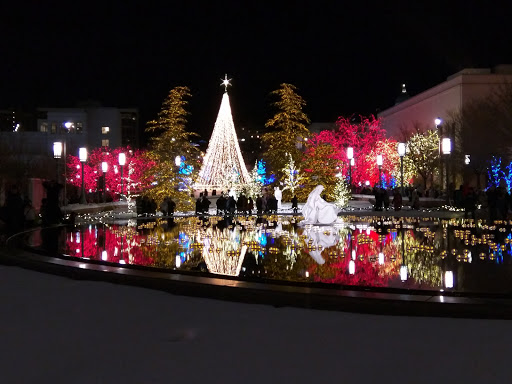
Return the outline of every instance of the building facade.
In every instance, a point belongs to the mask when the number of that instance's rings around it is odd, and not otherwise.
[[[382,119],[382,125],[388,136],[400,140],[403,132],[410,132],[417,129],[426,130],[435,128],[435,119],[448,120],[452,114],[458,111],[466,104],[478,99],[486,98],[505,84],[512,84],[512,65],[501,65],[492,69],[472,68],[463,70],[453,75],[448,77],[446,81],[411,97],[403,98],[395,105],[379,113],[378,117]]]

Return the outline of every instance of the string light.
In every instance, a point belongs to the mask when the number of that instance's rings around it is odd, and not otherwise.
[[[221,188],[233,183],[245,184],[249,182],[250,178],[241,153],[233,121],[227,88],[229,81],[226,76],[221,85],[225,86],[226,90],[223,96],[218,115],[199,175],[196,185],[197,188]]]

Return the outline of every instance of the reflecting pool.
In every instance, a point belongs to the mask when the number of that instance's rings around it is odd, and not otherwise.
[[[377,287],[386,289],[439,290],[469,293],[510,294],[512,271],[512,222],[501,221],[490,226],[482,222],[460,219],[357,217],[343,217],[343,222],[330,226],[299,226],[300,217],[282,216],[228,218],[212,216],[204,219],[194,217],[151,221],[134,221],[126,225],[94,224],[65,228],[54,238],[45,240],[44,229],[39,235],[34,234],[30,241],[33,246],[47,248],[54,247],[63,256],[93,260],[100,262],[133,265],[194,273],[219,275],[248,280],[275,280],[332,284],[340,286]]]

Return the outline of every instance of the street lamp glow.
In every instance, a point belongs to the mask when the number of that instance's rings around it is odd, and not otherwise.
[[[443,138],[442,141],[442,153],[445,155],[447,155],[451,153],[451,139],[449,138]]]
[[[83,163],[87,161],[87,149],[85,147],[81,147],[80,149],[79,147],[79,161]]]
[[[105,173],[108,171],[108,163],[105,161],[103,161],[102,164],[102,172]]]
[[[70,129],[72,127],[73,123],[71,122],[65,122],[64,126],[66,127],[64,128]]]
[[[181,164],[181,156],[176,156],[175,159],[175,163],[178,168]]]
[[[355,272],[355,262],[352,260],[350,260],[349,263],[349,274],[353,275]]]
[[[440,125],[442,122],[441,118],[437,117],[439,118],[437,118],[434,120],[436,127]]]
[[[126,157],[125,153],[119,153],[118,159],[119,163],[120,166],[124,166],[126,162]]]
[[[383,156],[381,155],[377,155],[377,164],[378,166],[382,166],[383,164]]]
[[[402,265],[400,268],[400,277],[402,282],[406,281],[408,276],[407,266],[406,265]]]
[[[59,159],[61,158],[62,154],[63,146],[62,142],[54,142],[53,145],[53,150],[54,158]]]
[[[348,147],[347,150],[347,159],[352,160],[354,156],[353,155],[353,147]]]
[[[405,143],[398,143],[398,153],[400,157],[406,156],[405,155],[406,151],[406,147]]]
[[[448,288],[453,288],[454,284],[453,272],[451,271],[446,271],[445,274],[445,287]]]

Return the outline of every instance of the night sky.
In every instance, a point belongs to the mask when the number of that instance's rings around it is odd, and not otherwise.
[[[382,2],[378,5],[362,1],[352,3],[337,1],[222,2],[174,1],[161,5],[149,5],[136,1],[94,3],[90,2],[48,2],[31,6],[15,3],[0,6],[0,74],[0,108],[16,107],[33,108],[38,106],[71,107],[84,100],[96,100],[105,106],[138,107],[141,113],[141,127],[158,112],[161,102],[171,87],[184,84],[191,88],[189,129],[199,132],[207,141],[211,133],[223,92],[220,79],[226,73],[233,79],[230,94],[236,126],[261,127],[271,114],[269,93],[285,81],[296,85],[308,104],[306,110],[313,122],[332,122],[340,115],[375,113],[392,105],[404,81],[410,94],[419,93],[465,67],[486,67],[512,62],[512,27],[509,21],[511,8],[491,8],[490,3],[467,1],[426,2],[424,6],[413,2]]]

